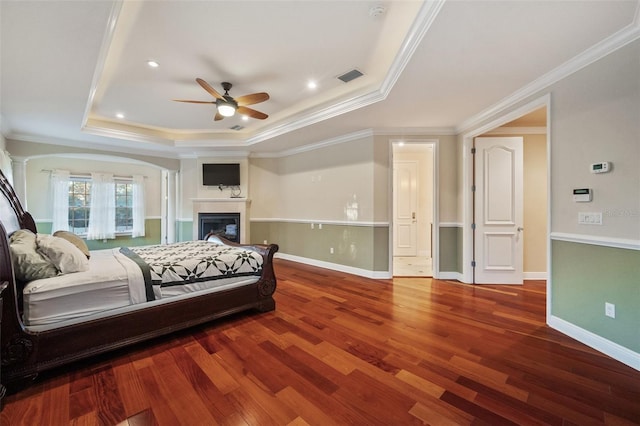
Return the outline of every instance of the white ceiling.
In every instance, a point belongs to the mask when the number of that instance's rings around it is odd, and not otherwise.
[[[541,1],[537,0],[420,2],[416,1],[238,1],[24,1],[1,1],[0,108],[2,131],[5,138],[173,157],[227,153],[277,154],[358,132],[457,132],[475,117],[580,57],[596,44],[628,32],[638,33],[638,0]],[[233,83],[232,97],[263,91],[270,93],[270,100],[250,107],[270,115],[266,120],[242,120],[238,116],[214,122],[215,105],[176,103],[172,99],[214,100],[195,80],[196,76],[207,81],[221,93],[223,80]],[[336,77],[355,68],[365,75],[347,84]],[[309,78],[319,82],[315,92],[305,88]],[[145,61],[157,60],[161,67],[151,70]],[[382,6],[385,12],[375,17],[371,9]],[[230,130],[233,125],[245,126],[243,130]],[[126,118],[116,119],[118,111]]]

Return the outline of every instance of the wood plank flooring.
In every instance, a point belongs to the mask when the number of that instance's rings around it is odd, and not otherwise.
[[[277,259],[278,286],[275,312],[242,314],[44,374],[28,388],[8,396],[0,417],[2,425],[418,425],[623,425],[640,424],[640,373],[545,326],[545,282],[528,282],[523,286],[477,286],[420,278],[397,278],[393,280],[371,280]]]

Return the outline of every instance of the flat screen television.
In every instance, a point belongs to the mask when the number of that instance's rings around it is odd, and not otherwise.
[[[208,186],[240,186],[240,165],[237,163],[202,163],[202,173],[203,185]]]

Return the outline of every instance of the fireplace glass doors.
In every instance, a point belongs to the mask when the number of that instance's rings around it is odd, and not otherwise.
[[[240,213],[198,213],[199,225],[199,239],[202,240],[210,232],[234,242],[239,243],[240,241]]]

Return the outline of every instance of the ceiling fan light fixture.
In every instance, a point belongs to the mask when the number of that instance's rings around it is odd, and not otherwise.
[[[232,105],[228,103],[224,103],[220,102],[217,106],[217,107],[219,114],[225,117],[231,117],[235,114],[236,110],[236,108]]]

